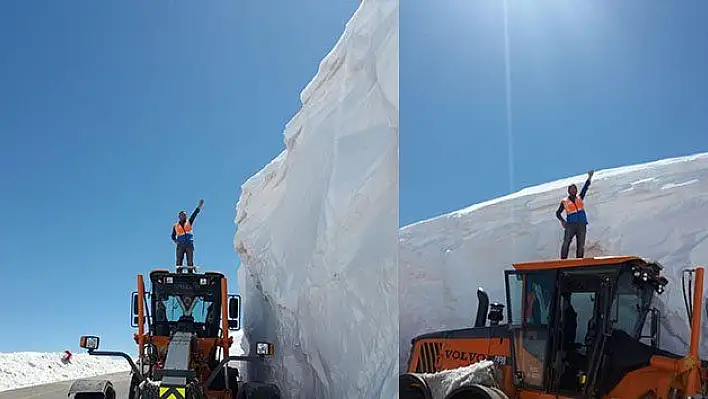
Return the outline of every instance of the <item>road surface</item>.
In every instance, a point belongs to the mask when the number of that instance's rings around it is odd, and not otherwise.
[[[0,399],[67,399],[68,391],[70,386],[73,381],[72,380],[60,382],[8,391],[0,391]],[[127,372],[89,378],[92,379],[107,379],[112,382],[116,391],[116,399],[127,399],[128,395],[130,379],[130,373]]]

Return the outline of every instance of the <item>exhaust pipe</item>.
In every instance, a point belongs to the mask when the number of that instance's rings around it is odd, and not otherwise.
[[[489,298],[485,291],[480,287],[477,292],[478,306],[476,318],[475,322],[474,327],[485,327],[489,306]]]

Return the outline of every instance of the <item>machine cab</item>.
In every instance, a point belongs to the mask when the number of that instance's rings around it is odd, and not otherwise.
[[[227,306],[228,324],[229,330],[238,330],[240,326],[240,297],[236,295],[226,295],[225,279],[222,273],[210,272],[203,274],[173,273],[166,270],[155,270],[150,273],[151,290],[145,294],[144,304],[147,309],[145,317],[148,321],[150,335],[168,337],[177,330],[194,332],[199,338],[219,338],[222,318],[222,306]],[[138,292],[133,292],[132,321],[133,328],[137,326],[139,317],[138,306]]]
[[[579,259],[515,264],[515,270],[505,272],[507,299],[507,319],[512,331],[512,348],[515,385],[520,388],[550,392],[573,397],[587,390],[593,390],[600,383],[609,388],[611,379],[602,370],[612,370],[611,364],[601,367],[602,355],[608,348],[608,336],[614,344],[653,349],[640,342],[648,314],[656,315],[656,309],[650,308],[654,292],[662,292],[667,280],[658,275],[662,266],[633,257],[613,257],[609,258]],[[652,316],[652,343],[656,346],[658,318]]]

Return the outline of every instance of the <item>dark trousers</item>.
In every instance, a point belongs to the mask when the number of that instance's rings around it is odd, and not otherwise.
[[[194,248],[193,243],[189,243],[183,244],[179,243],[181,244],[177,244],[176,253],[176,266],[183,266],[183,260],[186,254],[187,260],[187,266],[194,266],[193,260]]]
[[[565,232],[561,250],[561,259],[568,259],[569,246],[574,236],[576,239],[576,258],[584,258],[584,253],[586,234],[586,224],[582,223],[568,223],[565,228]]]

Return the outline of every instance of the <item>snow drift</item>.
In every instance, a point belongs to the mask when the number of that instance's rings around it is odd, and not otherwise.
[[[101,375],[130,371],[130,367],[124,359],[92,356],[87,354],[74,354],[69,363],[63,363],[61,359],[63,353],[16,352],[18,353],[0,353],[0,391],[7,391],[32,386],[84,378],[89,378]]]
[[[397,264],[398,232],[398,0],[364,0],[348,24],[338,43],[321,63],[318,73],[301,94],[302,108],[285,128],[285,151],[244,184],[237,208],[235,246],[242,262],[238,272],[239,285],[243,300],[244,334],[252,352],[258,339],[276,343],[276,356],[265,368],[249,367],[249,373],[266,373],[277,382],[286,397],[315,398],[390,398],[396,396],[398,371],[396,359],[398,330]]]
[[[430,390],[431,395],[431,399],[444,399],[455,390],[462,387],[467,387],[474,384],[480,385],[488,387],[493,387],[497,385],[498,377],[495,372],[496,368],[493,362],[488,360],[484,360],[467,366],[449,370],[445,370],[435,373],[429,373],[417,374],[417,376],[424,380]]]
[[[505,302],[503,272],[514,262],[558,258],[563,231],[554,214],[569,184],[576,183],[580,188],[587,176],[577,176],[530,188],[449,214],[405,227],[401,230],[399,258],[400,328],[399,367],[406,367],[411,338],[422,333],[443,329],[472,327],[477,307],[476,290],[480,285],[488,292],[491,301]],[[589,221],[585,256],[634,255],[657,260],[663,264],[669,284],[658,305],[662,315],[661,346],[683,355],[687,352],[690,331],[684,305],[681,286],[681,270],[688,267],[708,264],[708,229],[708,153],[596,172],[586,198]],[[708,356],[708,339],[701,342],[701,355]],[[705,316],[703,322],[704,337],[708,333]],[[569,254],[575,255],[574,241]]]

